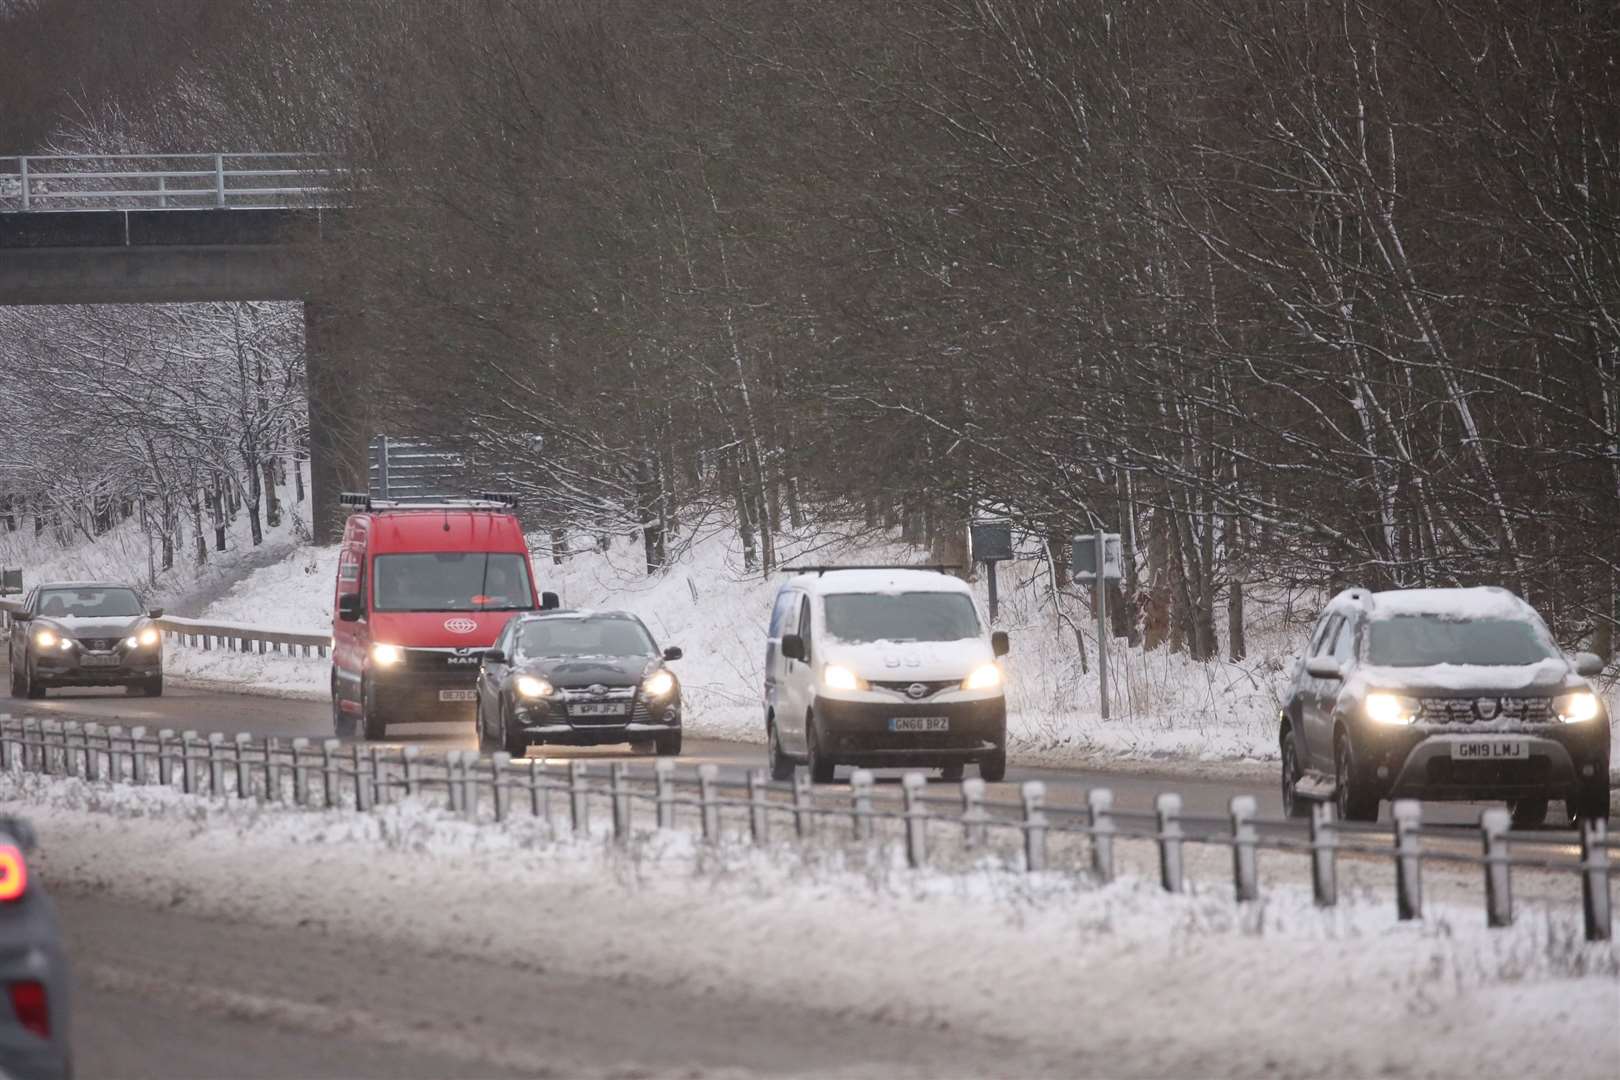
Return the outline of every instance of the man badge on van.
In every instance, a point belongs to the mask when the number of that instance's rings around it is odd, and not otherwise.
[[[445,620],[444,628],[451,633],[458,634],[467,634],[476,631],[478,625],[474,620],[463,617],[456,617]]]

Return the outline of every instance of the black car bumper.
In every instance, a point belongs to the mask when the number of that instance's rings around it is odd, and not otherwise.
[[[873,768],[896,767],[934,768],[981,761],[1004,751],[1006,740],[1006,707],[1004,697],[960,702],[852,701],[818,698],[813,708],[820,752],[838,764]],[[942,731],[895,730],[892,721],[921,721],[942,718],[948,726]]]
[[[529,742],[573,746],[609,745],[649,741],[682,731],[682,708],[680,700],[650,701],[638,696],[626,717],[572,717],[565,702],[537,702],[517,709],[512,721],[522,728]]]
[[[1605,723],[1524,726],[1518,729],[1463,732],[1440,726],[1367,733],[1362,757],[1384,797],[1464,801],[1533,798],[1566,799],[1608,791],[1609,724]],[[1511,744],[1513,756],[1466,756],[1463,747],[1477,748],[1484,742]]]
[[[96,663],[103,654],[61,653],[36,654],[32,662],[32,678],[36,686],[65,687],[89,687],[122,686],[156,677],[162,674],[161,651],[153,650],[125,650],[105,656],[111,663]]]

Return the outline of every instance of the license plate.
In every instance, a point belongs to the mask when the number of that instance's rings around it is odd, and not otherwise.
[[[83,667],[117,667],[121,660],[115,655],[83,655],[80,662]]]
[[[945,717],[907,717],[905,718],[891,718],[889,722],[889,731],[894,732],[944,732],[949,730],[949,719]]]
[[[441,702],[471,702],[476,701],[476,691],[469,689],[452,689],[448,690],[440,690],[438,697]]]
[[[1453,742],[1451,746],[1451,758],[1463,760],[1526,760],[1528,756],[1528,743],[1523,740],[1497,739],[1467,739]]]
[[[626,705],[621,703],[571,703],[568,707],[570,714],[577,716],[621,716],[626,714]]]

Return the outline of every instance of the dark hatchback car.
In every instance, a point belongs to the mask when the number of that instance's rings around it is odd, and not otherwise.
[[[669,757],[681,753],[682,710],[680,682],[665,664],[682,656],[680,648],[659,649],[643,622],[630,613],[580,611],[525,614],[512,619],[484,658],[477,684],[477,724],[481,750],[502,749],[519,758],[534,744],[585,746],[628,743],[638,749]]]
[[[146,610],[138,592],[121,584],[98,582],[60,582],[39,584],[25,597],[23,613],[13,615],[9,643],[10,687],[13,698],[41,698],[50,687],[120,687],[159,697],[163,689],[162,634],[155,621],[163,616],[162,609]]]
[[[1332,794],[1341,819],[1375,821],[1382,799],[1507,800],[1516,826],[1531,827],[1545,820],[1550,800],[1562,799],[1572,820],[1608,817],[1610,722],[1603,700],[1586,680],[1602,672],[1602,660],[1589,653],[1567,659],[1534,609],[1505,589],[1485,588],[1370,592],[1352,589],[1336,596],[1318,622],[1283,705],[1280,724],[1283,799],[1290,816],[1307,815],[1306,793]]]

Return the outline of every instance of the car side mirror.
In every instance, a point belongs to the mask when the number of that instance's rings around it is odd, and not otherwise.
[[[1010,652],[1010,640],[1006,631],[996,631],[992,633],[991,640],[993,655],[997,658],[1005,657]]]
[[[1582,677],[1595,677],[1601,674],[1605,667],[1603,659],[1595,653],[1587,652],[1577,653],[1574,659],[1574,666],[1576,674]]]
[[[1321,656],[1316,656],[1308,659],[1305,666],[1307,673],[1316,678],[1332,680],[1341,680],[1343,676],[1343,669],[1338,662],[1329,657]]]
[[[161,619],[164,617],[165,609],[160,607],[153,608],[148,611],[148,618],[155,620]]]
[[[12,613],[10,617],[12,621],[20,623],[26,623],[31,621],[35,617],[32,613],[25,611],[18,611]]]
[[[505,664],[507,661],[506,653],[501,649],[497,648],[492,648],[485,651],[483,655],[483,660],[488,663],[493,664]]]
[[[801,636],[795,633],[793,634],[784,634],[781,640],[780,651],[784,658],[804,662],[806,658],[805,644]]]
[[[362,597],[357,593],[342,594],[338,600],[338,616],[341,621],[351,622],[359,620],[362,610]]]
[[[548,591],[542,593],[541,602],[542,610],[553,610],[560,608],[560,600],[557,593]]]
[[[664,649],[662,654],[664,661],[674,661],[682,659],[683,655],[683,650],[678,647],[671,646]]]

